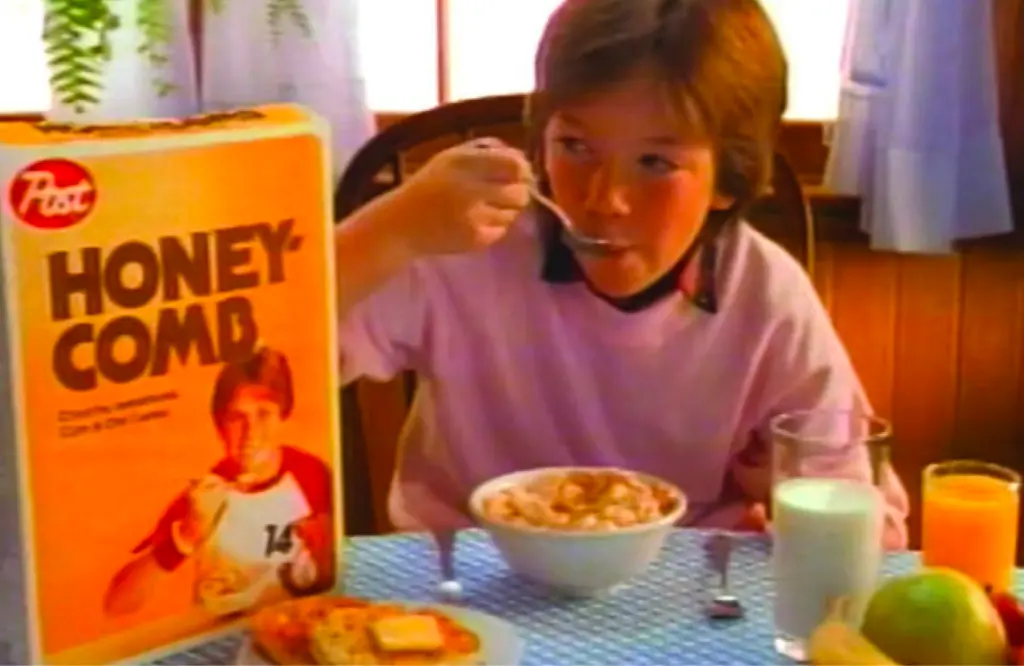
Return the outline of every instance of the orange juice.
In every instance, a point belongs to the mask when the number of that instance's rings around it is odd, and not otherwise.
[[[245,612],[273,599],[334,585],[341,558],[340,459],[329,143],[326,122],[298,107],[283,104],[166,121],[108,125],[0,122],[0,474],[0,518],[16,555],[3,563],[0,607],[26,610],[5,620],[9,632],[25,637],[10,652],[11,663],[137,663],[245,622]]]
[[[1018,484],[1011,480],[1015,475],[1006,469],[1007,478],[999,478],[975,468],[946,474],[926,472],[923,495],[922,558],[925,566],[941,566],[954,568],[972,577],[983,585],[996,590],[1006,590],[1012,586],[1017,542],[1019,507]]]

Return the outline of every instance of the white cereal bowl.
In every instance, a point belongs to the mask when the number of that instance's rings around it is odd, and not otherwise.
[[[668,534],[685,513],[687,506],[685,494],[676,486],[656,477],[633,471],[606,467],[547,467],[512,473],[492,479],[478,486],[470,496],[469,505],[470,511],[477,523],[488,532],[509,568],[516,573],[566,596],[581,597],[598,596],[642,573],[659,555]],[[675,510],[659,520],[609,531],[582,531],[512,525],[489,519],[483,512],[484,500],[493,494],[528,482],[540,476],[556,473],[604,471],[631,474],[642,480],[655,482],[674,491],[679,501]]]

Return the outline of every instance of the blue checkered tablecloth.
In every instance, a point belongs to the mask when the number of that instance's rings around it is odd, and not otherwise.
[[[475,530],[460,533],[456,556],[457,573],[464,589],[462,604],[504,618],[517,626],[527,645],[522,666],[628,664],[632,666],[676,664],[782,664],[772,647],[771,587],[767,541],[757,537],[738,540],[730,572],[730,584],[743,600],[748,612],[742,620],[711,622],[700,613],[707,573],[702,546],[706,533],[696,530],[678,530],[670,536],[660,559],[644,575],[606,597],[586,600],[555,598],[536,586],[515,576],[508,570],[485,533]],[[439,577],[433,545],[427,535],[407,534],[383,537],[354,538],[350,541],[345,594],[368,598],[436,602]],[[162,660],[159,664],[233,664],[241,637],[234,634]],[[916,554],[906,553],[888,556],[884,573],[891,575],[912,570],[918,563]],[[1017,588],[1024,592],[1024,578],[1018,571]]]

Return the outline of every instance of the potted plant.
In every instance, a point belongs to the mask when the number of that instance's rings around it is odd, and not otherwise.
[[[168,46],[170,35],[170,4],[177,0],[45,0],[46,10],[43,37],[50,69],[50,87],[59,102],[77,113],[83,113],[100,101],[103,91],[103,71],[114,55],[111,46],[111,33],[124,27],[115,6],[128,2],[135,2],[135,27],[139,35],[138,53],[157,71],[168,62]],[[201,10],[220,13],[227,2],[240,1],[253,4],[253,11],[258,11],[261,3],[272,36],[278,37],[287,24],[293,25],[306,35],[313,34],[302,0],[201,0]],[[174,86],[159,76],[154,78],[153,84],[161,96],[171,92]]]

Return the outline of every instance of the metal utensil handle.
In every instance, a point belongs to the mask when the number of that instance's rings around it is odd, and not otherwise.
[[[444,531],[434,534],[438,549],[440,568],[441,569],[442,579],[446,581],[455,579],[454,554],[456,535],[453,531]]]
[[[732,542],[731,536],[723,532],[719,532],[710,536],[706,546],[708,558],[712,568],[716,572],[720,575],[720,581],[723,588],[727,587],[728,583],[728,570],[731,558]]]

